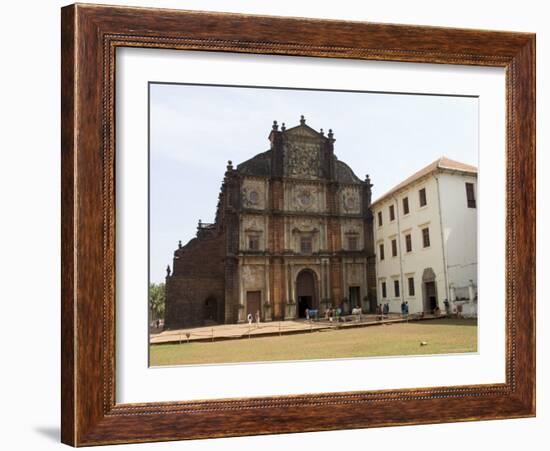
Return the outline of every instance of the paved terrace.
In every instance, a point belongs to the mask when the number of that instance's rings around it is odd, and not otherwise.
[[[151,334],[150,339],[151,344],[181,343],[195,341],[214,341],[234,339],[251,338],[262,336],[267,336],[302,333],[340,328],[363,327],[440,318],[446,315],[410,315],[407,319],[398,314],[389,314],[380,319],[380,315],[372,314],[353,315],[341,317],[343,321],[337,322],[323,319],[318,321],[300,320],[275,321],[249,325],[249,323],[219,325],[184,329],[168,330],[158,333]]]

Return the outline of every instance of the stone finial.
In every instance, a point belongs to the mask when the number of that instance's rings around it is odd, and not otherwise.
[[[283,121],[281,128],[282,131],[284,132],[286,130],[286,126],[284,122]]]
[[[304,115],[301,115],[300,120],[300,125],[304,125],[306,122]]]
[[[370,184],[370,178],[369,174],[366,174],[365,178],[365,182],[368,184]]]
[[[182,242],[180,239],[178,242],[178,249],[181,249],[182,247]]]
[[[171,273],[171,270],[170,265],[167,265],[166,269],[166,273],[167,277],[170,277]]]
[[[233,170],[232,160],[228,160],[226,168],[228,172],[229,171]]]
[[[329,139],[332,139],[334,135],[333,132],[333,130],[331,129],[329,129],[328,136]]]
[[[277,131],[278,129],[278,125],[276,120],[273,121],[273,125],[272,127],[273,131]]]
[[[324,135],[324,131],[322,127],[320,130],[320,133],[323,137]]]

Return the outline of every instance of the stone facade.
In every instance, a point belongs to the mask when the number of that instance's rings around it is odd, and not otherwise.
[[[370,208],[372,186],[368,177],[364,180],[359,179],[348,166],[334,155],[334,137],[331,130],[327,135],[308,126],[303,116],[298,126],[287,129],[275,122],[269,135],[270,149],[240,164],[235,169],[229,161],[220,193],[215,222],[210,224],[199,223],[196,237],[174,251],[173,272],[168,267],[166,281],[166,327],[171,328],[200,326],[208,324],[243,322],[250,312],[254,317],[259,312],[263,321],[290,319],[304,316],[306,309],[318,311],[321,316],[328,307],[341,307],[345,314],[358,305],[368,312],[376,303],[376,282],[373,240],[373,220]]]

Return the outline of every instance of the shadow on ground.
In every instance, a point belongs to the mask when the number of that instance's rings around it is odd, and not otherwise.
[[[58,443],[60,442],[60,428],[57,426],[39,426],[34,428],[36,432],[43,436],[51,441]]]

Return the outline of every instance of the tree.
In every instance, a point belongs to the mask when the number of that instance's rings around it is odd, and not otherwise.
[[[165,308],[165,283],[154,284],[156,283],[150,283],[149,288],[149,306],[151,314],[151,320],[155,320],[164,318]]]

